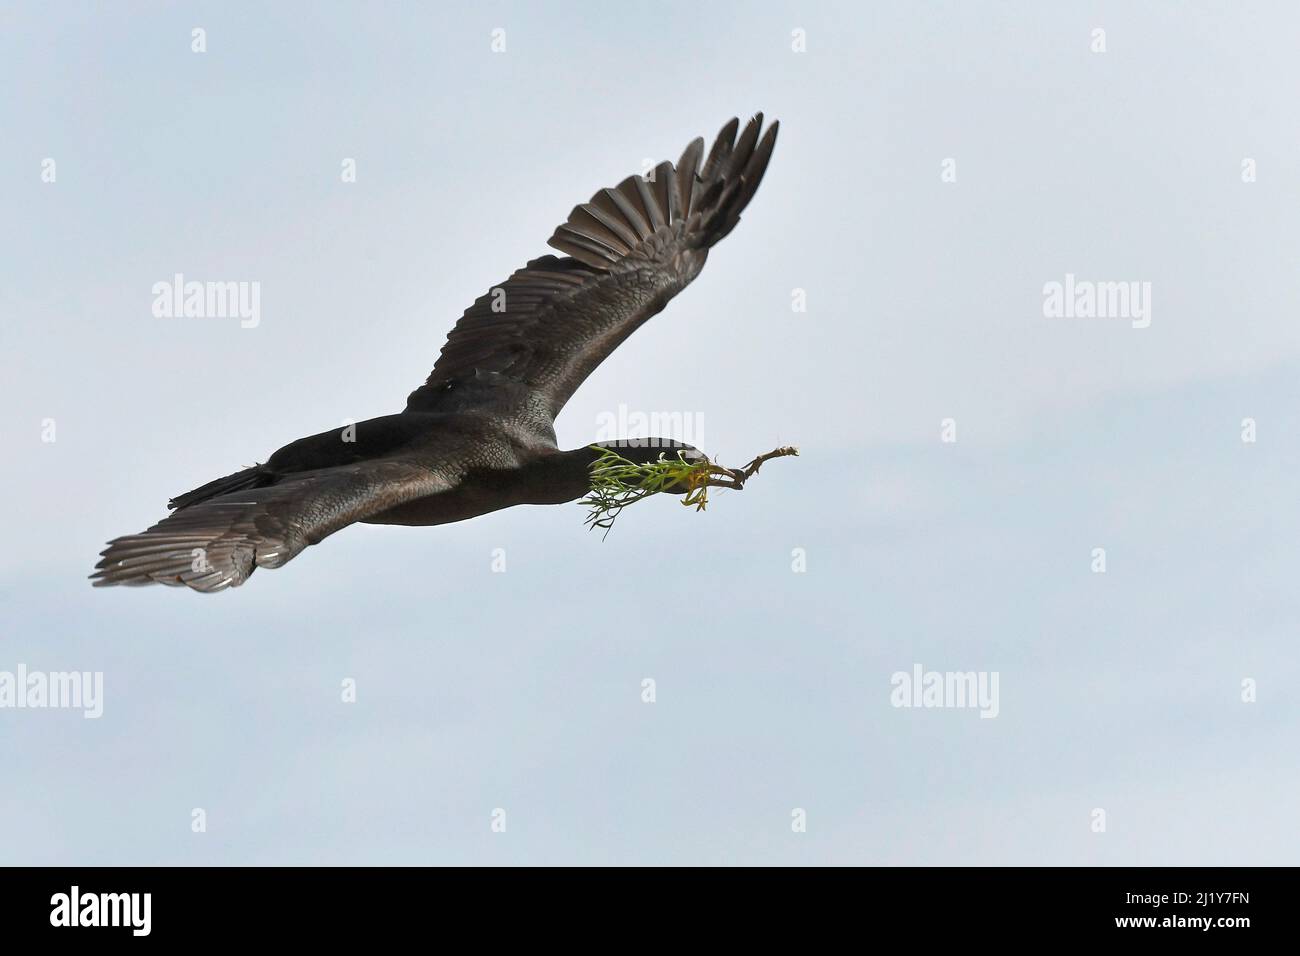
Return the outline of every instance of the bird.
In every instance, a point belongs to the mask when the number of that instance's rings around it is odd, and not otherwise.
[[[427,380],[410,394],[402,411],[292,441],[259,463],[170,499],[170,514],[143,532],[109,540],[90,578],[95,586],[163,584],[211,594],[244,584],[257,568],[279,568],[310,546],[353,523],[426,526],[458,521],[521,504],[558,504],[581,499],[590,489],[590,469],[605,448],[639,464],[669,453],[689,461],[706,459],[699,448],[664,438],[619,439],[565,451],[558,448],[553,421],[580,385],[617,347],[699,275],[713,247],[734,229],[765,174],[780,125],[759,112],[742,128],[737,117],[724,124],[706,156],[702,137],[688,144],[676,165],[666,162],[596,193],[555,229],[547,244],[564,255],[535,258],[474,302],[453,327]]]

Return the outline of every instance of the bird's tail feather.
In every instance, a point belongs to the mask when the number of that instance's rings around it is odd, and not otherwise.
[[[168,504],[169,509],[178,510],[223,494],[230,492],[265,486],[273,483],[274,479],[270,471],[262,465],[256,464],[251,467],[227,476],[216,479],[190,491],[172,498]]]

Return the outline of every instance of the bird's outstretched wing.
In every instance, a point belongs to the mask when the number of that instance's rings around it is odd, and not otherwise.
[[[698,138],[687,147],[676,167],[664,161],[647,177],[631,176],[614,189],[603,189],[573,211],[548,242],[568,257],[547,256],[534,260],[477,300],[454,327],[427,382],[408,397],[407,412],[432,411],[446,406],[446,397],[462,384],[477,381],[526,386],[553,419],[586,377],[626,338],[696,277],[706,261],[708,249],[730,233],[760,183],[774,146],[778,125],[774,121],[760,137],[761,112],[736,136],[739,125],[735,118],[725,125],[701,167],[704,142]],[[494,400],[490,389],[476,392],[487,402]]]
[[[449,483],[427,468],[398,460],[377,460],[294,474],[272,485],[235,491],[183,507],[144,532],[116,538],[107,545],[92,577],[95,586],[165,584],[209,592],[240,585],[259,567],[280,567],[304,549],[346,526],[404,502],[449,488]]]

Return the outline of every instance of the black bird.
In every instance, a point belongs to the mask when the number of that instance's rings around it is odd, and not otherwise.
[[[242,584],[258,567],[274,568],[351,523],[431,525],[460,520],[520,504],[558,504],[578,499],[590,492],[590,468],[599,453],[590,447],[559,451],[553,420],[583,381],[615,348],[699,274],[711,248],[734,228],[761,181],[777,137],[777,122],[763,130],[761,112],[740,133],[736,118],[724,126],[701,166],[705,142],[698,137],[686,148],[676,167],[664,161],[648,176],[633,176],[576,207],[548,241],[566,257],[538,257],[474,303],[453,328],[426,383],[409,395],[404,411],[300,439],[275,451],[265,463],[210,482],[169,502],[173,513],[146,531],[110,541],[92,576],[95,586],[162,584],[211,592]],[[661,439],[615,442],[624,458],[654,462],[664,450],[702,458],[692,446]]]

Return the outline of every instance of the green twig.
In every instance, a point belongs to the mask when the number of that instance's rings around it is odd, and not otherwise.
[[[681,504],[705,511],[710,486],[741,490],[746,480],[756,474],[763,463],[774,458],[797,455],[799,451],[792,447],[783,447],[756,458],[742,469],[729,469],[714,463],[704,457],[688,461],[679,450],[673,458],[661,453],[657,461],[645,463],[630,462],[611,447],[591,446],[599,455],[591,467],[591,491],[581,502],[590,509],[586,521],[590,528],[602,528],[607,535],[621,510],[654,494],[665,492],[684,495]]]

